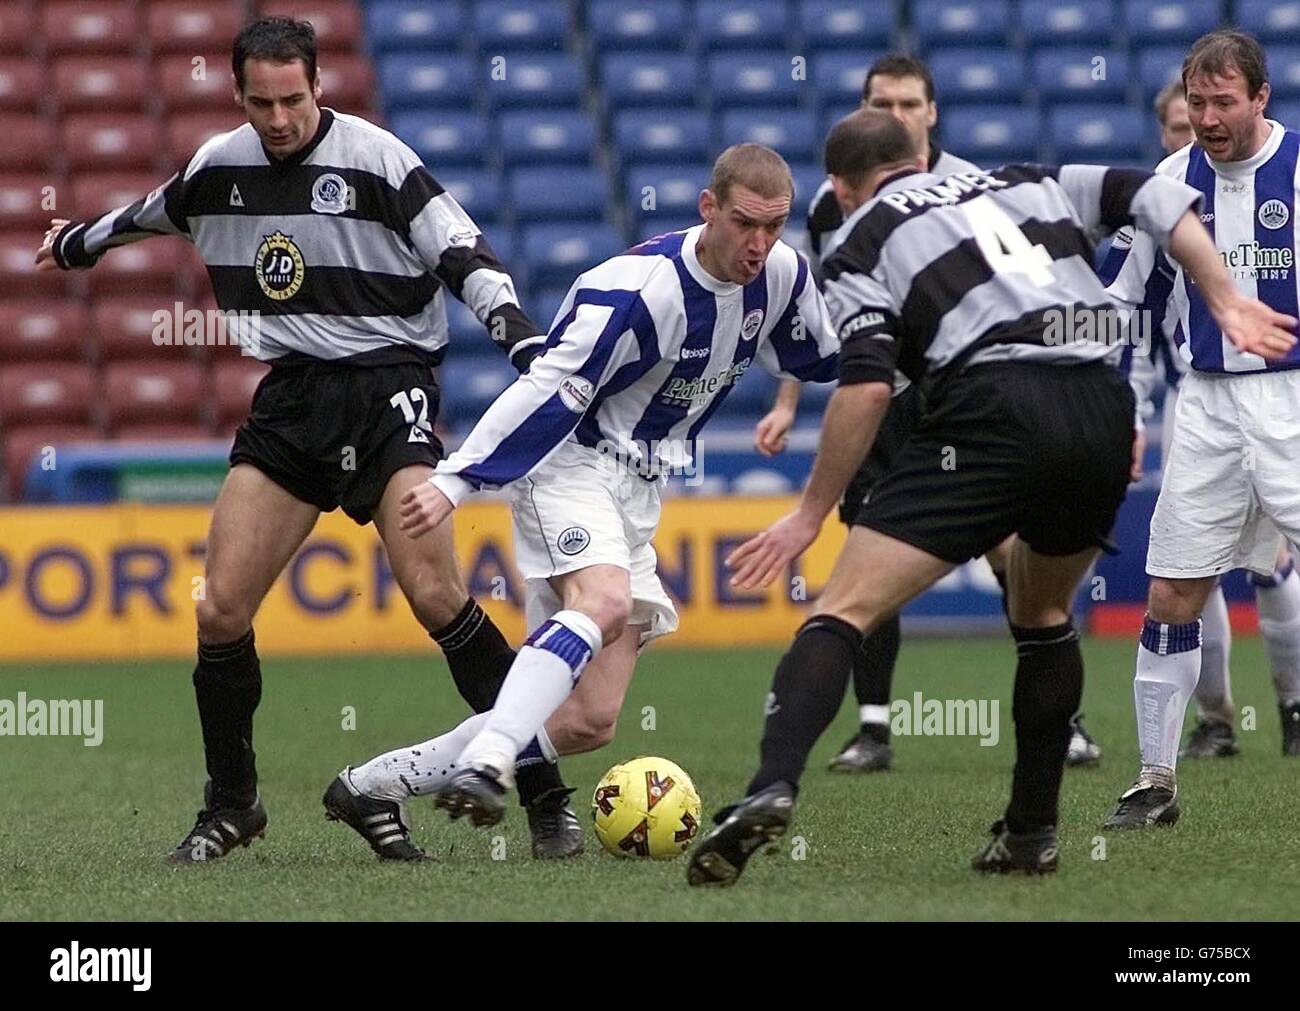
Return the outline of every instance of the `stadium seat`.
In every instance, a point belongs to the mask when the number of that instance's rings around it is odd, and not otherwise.
[[[80,220],[89,219],[134,202],[149,193],[164,181],[155,174],[145,173],[132,174],[120,173],[92,173],[75,176],[71,182],[71,206],[62,209],[71,211],[71,217]]]
[[[591,161],[596,144],[596,131],[592,120],[585,112],[574,110],[550,110],[503,113],[498,120],[498,147],[505,166],[530,163],[561,162],[574,165],[583,165]]]
[[[505,388],[512,384],[518,374],[501,353],[490,354],[448,360],[439,369],[439,384],[443,392],[443,417],[449,423],[473,424]]]
[[[25,4],[15,3],[4,3],[0,8],[0,53],[20,55],[26,54],[31,47],[32,42],[37,36],[35,29],[35,20]]]
[[[0,112],[38,112],[45,94],[46,81],[42,66],[37,62],[24,58],[0,57]]]
[[[708,79],[713,101],[716,108],[730,108],[737,105],[793,105],[799,101],[805,89],[804,83],[795,77],[796,66],[792,61],[798,58],[781,51],[736,53],[715,53],[708,58]]]
[[[29,232],[0,232],[0,291],[10,297],[56,297],[65,295],[77,275],[62,271],[37,271],[35,264],[35,253],[42,243],[44,230]]]
[[[923,50],[945,46],[969,46],[981,43],[1005,44],[1010,24],[1010,4],[1005,0],[980,0],[976,2],[955,2],[951,0],[918,0],[911,5],[913,34],[918,47]]]
[[[1038,51],[1032,58],[1032,79],[1041,99],[1046,103],[1124,101],[1129,77],[1129,58],[1123,50],[1101,50],[1094,48],[1067,48]]]
[[[1238,0],[1235,6],[1237,22],[1240,28],[1255,35],[1269,45],[1282,42],[1300,42],[1300,0]]]
[[[1124,20],[1130,39],[1141,40],[1143,45],[1160,44],[1189,44],[1202,35],[1217,28],[1223,13],[1222,0],[1125,0]]]
[[[52,56],[68,53],[84,54],[103,53],[130,53],[136,48],[141,29],[137,17],[137,5],[131,0],[64,0],[43,4],[41,25],[48,54]]]
[[[695,6],[694,39],[704,49],[743,49],[749,51],[779,47],[788,40],[790,28],[788,7],[784,0],[697,0]]]
[[[269,370],[268,366],[249,357],[240,357],[230,360],[219,361],[212,367],[211,384],[214,396],[217,425],[222,428],[232,422],[239,423],[247,417],[255,390]]]
[[[1020,26],[1027,47],[1073,46],[1092,42],[1104,46],[1112,42],[1118,20],[1114,4],[1109,0],[1022,0],[1020,7]]]
[[[519,52],[493,57],[483,65],[484,91],[491,104],[498,107],[519,106],[577,107],[582,97],[585,77],[582,68],[574,57],[549,53]]]
[[[366,40],[375,54],[397,51],[427,52],[458,49],[467,32],[469,22],[462,4],[455,2],[430,3],[425,0],[376,0],[365,7]]]
[[[491,226],[482,232],[485,239],[497,257],[509,270],[517,266],[522,268],[522,262],[520,258],[518,246],[514,238],[514,233],[506,229],[495,226]]]
[[[177,52],[189,54],[210,48],[213,44],[234,38],[244,20],[243,4],[238,0],[167,0],[149,4],[147,10],[147,31],[152,52],[156,54]],[[224,66],[229,67],[228,56]]]
[[[102,386],[106,423],[115,432],[120,425],[146,422],[165,422],[180,424],[201,422],[203,408],[207,401],[204,388],[204,370],[194,362],[177,361],[123,362],[109,364],[102,369]]]
[[[172,294],[178,290],[184,260],[181,251],[185,246],[185,240],[178,237],[151,237],[144,240],[116,247],[106,252],[95,268],[84,275],[90,291],[95,295],[139,294],[144,293]]]
[[[625,188],[626,209],[630,217],[642,219],[650,218],[677,219],[689,217],[697,221],[699,193],[707,186],[712,166],[706,163],[687,164],[636,165],[629,168]],[[669,231],[675,229],[664,227],[659,231]]]
[[[65,157],[70,170],[89,169],[104,170],[147,169],[152,167],[161,146],[162,128],[154,117],[107,114],[78,114],[64,118],[62,125],[62,138]]]
[[[529,308],[534,314],[534,318],[540,326],[549,332],[554,325],[557,312],[567,296],[570,286],[559,286],[538,289],[531,294],[528,303]]]
[[[391,123],[392,131],[415,151],[436,175],[440,166],[451,165],[481,164],[488,154],[488,122],[482,115],[471,112],[421,112],[410,110],[394,114]]]
[[[450,106],[463,108],[476,89],[477,73],[475,64],[466,56],[435,53],[397,53],[383,56],[378,60],[377,72],[385,106],[389,110],[412,107],[417,108]]]
[[[1145,139],[1151,128],[1149,118],[1139,111],[1122,106],[1066,106],[1049,110],[1047,116],[1049,137],[1055,151],[1054,160],[1058,162],[1078,162],[1137,161],[1141,159]]]
[[[54,448],[56,452],[51,461],[57,465],[57,448],[70,443],[97,441],[101,437],[98,428],[85,424],[54,424],[29,426],[8,430],[0,437],[3,447],[6,490],[11,501],[18,501],[22,499],[26,475],[34,459],[47,446]]]
[[[97,401],[95,375],[91,367],[83,363],[46,362],[8,365],[0,369],[0,431],[25,424],[74,423],[91,423]]]
[[[587,168],[547,168],[516,169],[510,180],[511,201],[517,221],[522,222],[569,219],[603,219],[608,196],[608,186],[605,173],[601,169]]]
[[[494,174],[483,172],[448,171],[435,173],[439,182],[457,201],[479,225],[498,220],[503,204],[503,188],[499,177]]]
[[[491,54],[512,50],[562,50],[572,28],[569,5],[561,0],[477,0],[471,6],[475,36],[481,53]]]
[[[363,34],[361,15],[357,5],[350,0],[265,0],[261,5],[261,14],[265,16],[289,16],[310,22],[315,30],[318,47],[322,54],[333,51],[351,51],[357,48]]]
[[[206,440],[214,437],[212,427],[200,422],[187,422],[181,423],[168,421],[150,423],[124,424],[113,430],[113,441],[124,442],[137,442],[153,444],[164,442],[195,441]]]
[[[328,53],[319,62],[319,71],[322,87],[322,104],[340,112],[363,115],[373,108],[374,76],[370,61],[362,56],[344,53]]]
[[[814,57],[811,68],[811,79],[820,103],[824,105],[860,105],[868,69],[884,52],[868,52],[846,51],[820,53]]]
[[[152,93],[146,66],[142,61],[128,56],[68,56],[54,61],[52,67],[52,90],[56,104],[61,112],[110,111],[136,112],[144,110]]]
[[[1157,46],[1143,49],[1138,54],[1138,74],[1144,102],[1149,102],[1170,81],[1180,79],[1182,63],[1186,55],[1186,48],[1173,46]]]
[[[703,112],[670,108],[666,109],[629,109],[618,112],[613,119],[613,149],[623,161],[640,161],[693,160],[706,157],[713,145],[708,116]]]
[[[529,277],[532,288],[558,287],[567,288],[581,272],[621,252],[627,245],[620,234],[610,224],[533,225],[524,230],[522,248],[523,258],[529,265]]]
[[[611,109],[640,105],[661,106],[694,105],[700,86],[699,65],[693,56],[682,53],[656,53],[617,54],[604,57],[601,62],[602,91]]]
[[[180,300],[169,293],[160,293],[153,295],[121,296],[113,295],[96,300],[91,309],[93,340],[97,361],[102,363],[114,360],[163,356],[186,357],[186,348],[154,344],[155,313],[165,312],[169,320],[175,315],[174,304]],[[171,336],[171,328],[169,324],[166,335]]]
[[[469,308],[457,299],[449,295],[446,299],[446,308],[449,330],[449,340],[446,350],[448,359],[477,354],[482,348],[476,343],[485,337],[484,329],[481,323]],[[524,273],[511,273],[517,284],[521,282]]]
[[[6,137],[6,142],[0,146],[0,171],[43,171],[54,163],[57,149],[54,127],[44,117],[26,114],[2,114],[0,118],[0,136]]]
[[[588,28],[595,53],[641,49],[677,48],[687,36],[689,19],[686,4],[680,0],[592,0],[588,7]]]
[[[80,301],[66,300],[39,301],[22,298],[18,300],[0,300],[0,362],[27,361],[76,361],[82,357],[83,340],[87,327],[87,313]]]
[[[805,0],[798,9],[799,26],[810,49],[847,48],[864,49],[886,49],[891,45],[895,19],[895,4],[890,0]]]
[[[17,229],[45,229],[52,217],[60,216],[57,212],[57,198],[63,191],[62,182],[46,174],[26,174],[20,175],[0,174],[0,230]]]
[[[1039,124],[1037,112],[1018,106],[965,106],[945,111],[939,123],[944,147],[982,165],[995,165],[1001,162],[1036,158]]]
[[[1280,100],[1300,98],[1300,46],[1273,46],[1268,51],[1269,78],[1272,96]]]
[[[790,165],[795,191],[791,214],[791,219],[798,223],[804,219],[806,210],[817,190],[825,180],[826,174],[823,165],[817,162],[797,162],[791,161]]]
[[[207,51],[202,55],[168,55],[157,60],[158,90],[164,106],[169,110],[232,109],[233,76],[229,66],[229,55],[218,52]]]
[[[818,133],[815,115],[807,110],[739,110],[724,112],[721,119],[720,148],[747,141],[765,145],[777,151],[788,161],[804,160],[814,157],[821,146],[824,137]]]
[[[1018,100],[1022,96],[1026,75],[1024,59],[1017,50],[979,49],[945,49],[935,51],[929,62],[937,97],[943,108],[958,103]]]
[[[232,107],[227,111],[198,112],[172,115],[166,125],[167,134],[166,155],[172,169],[178,170],[184,167],[199,148],[211,138],[246,124],[247,120],[238,109]]]

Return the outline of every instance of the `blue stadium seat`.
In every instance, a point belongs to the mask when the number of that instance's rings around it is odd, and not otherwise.
[[[513,234],[510,230],[494,225],[482,229],[484,237],[498,258],[514,276],[515,269],[523,270],[524,261]],[[522,283],[521,278],[515,277],[516,283]]]
[[[1223,13],[1222,0],[1125,0],[1124,20],[1130,38],[1141,41],[1143,45],[1189,43],[1218,26]]]
[[[387,109],[441,107],[464,107],[468,97],[474,93],[477,82],[475,67],[468,57],[457,55],[431,54],[403,54],[386,55],[378,60],[378,81]]]
[[[1032,77],[1043,103],[1124,101],[1129,77],[1129,57],[1123,50],[1100,50],[1096,48],[1068,48],[1037,51],[1032,58]]]
[[[525,307],[537,324],[548,332],[553,326],[558,309],[568,294],[569,285],[540,288],[530,292]]]
[[[1238,0],[1236,7],[1237,23],[1244,30],[1252,33],[1269,45],[1280,42],[1300,42],[1300,0]]]
[[[618,156],[625,161],[697,160],[707,157],[713,144],[708,115],[702,112],[671,108],[667,109],[632,109],[618,112],[613,119],[613,147]]]
[[[795,192],[791,215],[792,220],[802,223],[811,199],[826,178],[826,174],[823,165],[817,162],[792,162],[790,166],[795,186]]]
[[[483,79],[489,100],[496,106],[558,106],[575,107],[580,103],[586,78],[577,59],[571,56],[547,53],[521,52],[495,56],[483,64]]]
[[[686,164],[634,165],[629,168],[625,185],[625,201],[630,216],[639,219],[653,218],[672,219],[691,218],[697,221],[699,192],[707,186],[712,166],[706,163]],[[660,231],[674,230],[665,226]]]
[[[867,71],[884,52],[867,52],[848,51],[819,53],[812,60],[811,79],[820,103],[824,105],[858,105],[861,101]]]
[[[622,236],[613,226],[598,222],[580,224],[576,223],[532,225],[524,230],[522,240],[523,256],[530,266],[530,281],[533,288],[567,288],[580,273],[623,251],[627,245]]]
[[[1112,42],[1118,19],[1114,4],[1109,0],[1022,0],[1020,22],[1026,45],[1031,48],[1054,46],[1071,46],[1087,43],[1107,44]]]
[[[391,130],[407,144],[435,171],[442,165],[482,164],[488,152],[489,139],[487,122],[481,115],[470,112],[419,112],[411,110],[395,114],[391,121]]]
[[[892,0],[806,0],[800,4],[797,17],[804,37],[810,49],[850,48],[865,49],[886,49],[891,44],[895,19],[895,5]]]
[[[574,164],[588,164],[596,143],[596,131],[591,119],[585,112],[573,110],[555,110],[551,111],[526,111],[503,113],[497,121],[500,150],[504,164],[559,162]]]
[[[743,110],[724,112],[721,121],[720,139],[722,147],[744,142],[756,142],[775,149],[788,161],[813,158],[820,146],[822,139],[818,134],[814,115],[811,111],[778,109],[769,111]]]
[[[516,221],[525,222],[570,219],[603,219],[608,195],[608,184],[603,170],[588,168],[547,168],[517,169],[510,180],[509,188]]]
[[[446,307],[450,337],[446,353],[448,358],[472,356],[481,349],[476,348],[475,342],[486,334],[482,324],[466,305],[448,293],[446,297]]]
[[[784,0],[697,0],[695,11],[694,37],[703,49],[737,49],[756,50],[783,45],[788,40],[789,26],[789,10]]]
[[[452,195],[479,225],[498,220],[502,207],[503,195],[501,182],[496,175],[482,172],[467,172],[463,171],[435,172],[436,177],[445,190]]]
[[[686,4],[681,0],[594,0],[588,8],[588,26],[595,53],[636,49],[677,49],[688,34],[689,19]]]
[[[1017,106],[998,105],[994,106],[965,106],[945,111],[940,121],[944,148],[982,165],[995,165],[1003,162],[1034,159],[1037,155],[1039,125],[1038,116],[1033,110]]]
[[[1106,105],[1102,106],[1064,106],[1049,110],[1047,115],[1049,136],[1054,152],[1052,160],[1061,163],[1070,162],[1103,163],[1114,161],[1141,161],[1144,144],[1151,132],[1150,119],[1141,112],[1127,107]]]
[[[1270,84],[1272,96],[1280,100],[1300,98],[1300,46],[1272,46],[1267,54]]]
[[[1266,110],[1266,116],[1279,122],[1285,127],[1292,130],[1300,130],[1300,101],[1276,102],[1270,102]]]
[[[945,46],[969,46],[981,43],[1005,44],[1010,24],[1010,6],[1007,0],[986,0],[958,2],[954,0],[917,0],[912,6],[913,32],[917,45],[924,50]]]
[[[568,4],[561,0],[477,0],[472,4],[475,32],[480,53],[493,53],[519,49],[536,50],[562,50],[572,27]]]
[[[798,58],[781,51],[766,52],[716,53],[708,58],[708,78],[713,100],[719,108],[729,108],[736,105],[792,105],[798,102],[806,86],[802,81],[796,80],[792,60]]]
[[[427,52],[435,50],[457,50],[466,32],[468,22],[462,4],[453,2],[429,3],[419,0],[378,0],[368,5],[365,14],[366,35],[372,51],[377,54],[398,50]]]
[[[1021,97],[1026,76],[1023,56],[1017,50],[977,49],[947,49],[935,51],[929,62],[938,101],[944,106],[955,103],[1001,101],[1014,100]]]
[[[465,355],[449,358],[439,369],[438,379],[442,392],[442,416],[444,421],[453,424],[473,424],[506,388],[518,377],[518,373],[502,353],[489,350],[486,354],[469,356]]]
[[[699,65],[694,57],[683,53],[641,53],[605,56],[601,64],[601,74],[605,98],[612,109],[638,105],[695,105],[700,83]]]
[[[1144,101],[1149,102],[1169,82],[1180,78],[1182,64],[1187,52],[1184,47],[1156,46],[1141,50],[1138,54],[1138,74]]]

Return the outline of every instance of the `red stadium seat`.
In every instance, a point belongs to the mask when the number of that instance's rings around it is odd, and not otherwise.
[[[68,53],[130,53],[138,49],[140,29],[136,17],[136,4],[131,0],[67,0],[46,3],[43,8],[43,28],[48,52],[52,55]]]
[[[175,305],[180,299],[171,295],[162,293],[150,296],[114,297],[100,299],[93,304],[91,311],[95,345],[100,362],[130,358],[187,357],[184,348],[155,344],[153,337],[157,326],[155,314],[161,311],[168,315],[161,321],[165,324],[167,337],[171,335],[170,318],[175,315]]]
[[[130,296],[144,294],[172,294],[181,289],[178,245],[186,241],[177,237],[151,237],[108,250],[91,271],[85,273],[90,291],[97,297],[108,296]]]
[[[6,140],[0,147],[0,171],[46,171],[54,163],[56,151],[55,130],[49,122],[40,116],[20,114],[0,115],[0,136]]]
[[[24,54],[28,52],[34,37],[34,20],[24,4],[18,3],[2,3],[0,7],[0,53]]]
[[[62,130],[63,145],[69,168],[102,170],[145,169],[153,168],[160,150],[163,132],[155,118],[143,115],[137,116],[122,114],[79,114],[64,118]]]
[[[248,121],[242,111],[233,106],[226,112],[203,112],[172,115],[167,123],[167,154],[173,168],[178,169],[186,165],[200,146],[214,136],[235,129]]]
[[[320,59],[319,66],[323,92],[322,103],[341,112],[357,114],[364,114],[374,102],[374,78],[370,61],[364,57],[340,53],[326,55]]]
[[[75,362],[81,359],[88,319],[86,309],[78,302],[67,300],[36,301],[28,300],[0,301],[0,362],[26,360]]]
[[[226,42],[236,35],[243,21],[243,4],[237,0],[173,0],[173,2],[155,2],[148,9],[147,30],[152,50],[155,54],[177,52],[189,54],[210,46],[215,42]],[[228,71],[229,59],[228,55],[222,63]]]
[[[147,64],[132,56],[68,56],[54,61],[52,69],[53,94],[61,112],[145,111],[152,94]]]
[[[34,232],[24,232],[0,233],[0,291],[10,296],[35,297],[45,296],[54,297],[66,294],[74,277],[72,273],[58,270],[38,271],[35,264],[35,255],[43,240],[44,231]]]
[[[0,110],[30,112],[38,111],[46,87],[41,65],[37,62],[24,58],[0,57]]]
[[[15,425],[54,423],[91,423],[97,399],[94,369],[85,364],[61,363],[32,363],[11,365],[0,369],[0,429],[7,430]]]
[[[8,430],[0,439],[3,443],[4,464],[8,494],[11,500],[21,499],[24,480],[33,458],[47,446],[56,447],[69,443],[95,441],[101,438],[99,430],[93,426],[66,424],[62,425],[44,425]],[[53,458],[57,464],[57,455]]]
[[[58,195],[65,191],[61,183],[46,175],[7,175],[0,175],[0,229],[22,229],[47,228],[51,218],[60,215],[55,209],[58,205]]]
[[[111,210],[128,205],[148,194],[165,180],[160,173],[98,173],[87,175],[78,175],[71,181],[71,215],[64,215],[76,220],[88,220],[99,216]]]
[[[115,440],[153,443],[181,441],[206,440],[214,437],[211,427],[198,423],[171,424],[166,423],[122,425],[113,434]]]
[[[358,48],[364,34],[360,12],[351,0],[268,0],[261,5],[261,13],[265,16],[289,16],[312,23],[316,33],[318,48],[322,51],[350,51]]]
[[[215,393],[218,429],[234,431],[230,426],[239,424],[247,417],[255,390],[269,370],[268,366],[254,359],[246,358],[218,361],[213,368],[213,384]]]
[[[122,425],[164,421],[169,424],[201,424],[204,404],[204,372],[198,365],[183,361],[112,363],[103,369],[104,404],[109,427],[116,432]]]
[[[158,62],[159,92],[166,107],[170,110],[207,109],[237,112],[233,97],[234,82],[227,53],[211,52],[204,55],[178,55],[162,57]]]

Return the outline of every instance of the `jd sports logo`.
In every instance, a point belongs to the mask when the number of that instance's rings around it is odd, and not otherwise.
[[[289,299],[300,290],[305,276],[305,265],[301,251],[289,235],[278,231],[265,237],[255,255],[255,270],[259,286],[268,298],[278,301]]]

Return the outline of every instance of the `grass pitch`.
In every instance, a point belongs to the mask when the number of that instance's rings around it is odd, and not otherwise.
[[[1054,879],[982,878],[967,863],[1006,801],[1014,749],[1011,709],[1013,653],[1008,640],[905,640],[895,684],[895,697],[999,699],[1000,741],[983,748],[976,737],[896,737],[894,772],[856,777],[829,774],[824,765],[856,725],[851,702],[813,753],[793,830],[773,853],[755,857],[742,881],[730,891],[698,891],[686,887],[684,859],[652,864],[604,855],[589,827],[587,854],[559,865],[533,862],[520,809],[490,832],[450,823],[425,800],[412,805],[415,837],[441,860],[417,866],[380,864],[352,831],[324,820],[319,797],[339,767],[440,732],[465,713],[440,658],[267,659],[256,746],[270,825],[267,838],[210,866],[171,869],[161,859],[191,825],[203,778],[199,732],[187,663],[175,661],[0,667],[0,698],[104,699],[104,741],[96,748],[73,738],[0,737],[0,919],[150,920],[480,919],[722,920],[903,919],[1059,920],[1080,919],[1293,919],[1300,882],[1299,760],[1281,758],[1277,709],[1258,640],[1239,639],[1233,653],[1236,702],[1257,710],[1257,730],[1239,732],[1243,753],[1237,758],[1184,763],[1181,773],[1184,817],[1174,829],[1102,836],[1099,825],[1136,770],[1130,642],[1088,641],[1087,725],[1106,751],[1100,768],[1067,772],[1062,802],[1062,868]],[[706,814],[739,795],[755,764],[763,701],[777,657],[773,650],[651,651],[644,656],[614,744],[598,753],[566,759],[562,767],[585,820],[593,784],[610,764],[640,754],[661,754],[686,767],[703,796]],[[356,707],[355,730],[342,729],[347,706]],[[493,859],[493,836],[504,836],[504,859]]]

